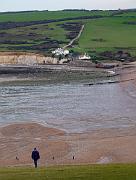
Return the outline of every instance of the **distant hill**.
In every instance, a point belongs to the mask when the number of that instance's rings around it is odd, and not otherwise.
[[[62,47],[69,43],[69,41],[77,36],[80,30],[81,25],[85,24],[85,28],[79,40],[70,48],[73,52],[82,53],[87,52],[92,56],[98,58],[102,58],[102,53],[108,51],[112,52],[119,51],[126,51],[132,55],[130,56],[136,56],[136,9],[120,10],[91,10],[93,11],[85,10],[68,10],[56,11],[36,11],[14,12],[8,12],[0,13],[0,51],[23,51],[36,52],[50,55],[52,50],[57,48]]]

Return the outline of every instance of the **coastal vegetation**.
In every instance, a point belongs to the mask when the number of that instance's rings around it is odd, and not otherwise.
[[[109,57],[107,54],[115,53],[120,51],[129,53],[129,56],[136,57],[136,38],[135,34],[136,16],[136,10],[135,9],[131,10],[118,10],[104,11],[98,10],[94,11],[82,10],[74,10],[52,11],[38,11],[18,12],[14,12],[0,13],[0,51],[20,51],[41,53],[42,54],[51,56],[51,51],[59,47],[63,47],[69,43],[71,39],[76,37],[81,29],[82,25],[86,25],[85,26],[84,30],[80,37],[70,48],[71,52],[77,54],[82,54],[86,52],[95,59],[115,59],[116,55],[111,57],[111,54]]]
[[[72,18],[88,16],[95,16],[97,15],[108,16],[113,12],[111,11],[95,11],[77,10],[72,10],[54,11],[49,11],[45,10],[47,11],[33,11],[15,12],[0,13],[0,22],[28,22],[33,21],[50,20],[54,20],[64,18]]]
[[[136,179],[136,165],[134,164],[127,164],[121,165],[123,164],[113,165],[98,165],[78,166],[66,166],[42,168],[35,169],[31,168],[4,168],[0,169],[0,179],[5,180],[45,180],[43,179],[51,180],[55,179],[58,180],[62,179],[69,180],[73,180],[77,179],[82,180],[101,180],[99,179],[106,180],[131,180],[129,179],[134,180]]]

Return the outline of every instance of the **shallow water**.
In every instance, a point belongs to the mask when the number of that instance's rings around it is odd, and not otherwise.
[[[127,127],[136,125],[136,87],[130,81],[125,87],[120,84],[113,84],[90,86],[86,86],[81,83],[61,84],[46,84],[44,85],[39,83],[38,85],[30,84],[32,85],[27,85],[22,82],[21,85],[12,85],[0,86],[0,125],[18,122],[28,122],[35,121],[46,124],[52,127],[63,129],[69,132],[79,132],[88,131],[96,129],[107,128],[116,128]]]

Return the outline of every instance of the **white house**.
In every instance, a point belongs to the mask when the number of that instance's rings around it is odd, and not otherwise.
[[[59,48],[57,49],[53,51],[52,50],[52,54],[57,55],[55,56],[64,55],[65,56],[69,54],[69,50],[61,49],[63,48]]]
[[[85,53],[84,55],[79,56],[79,60],[90,60],[92,58],[90,56]]]

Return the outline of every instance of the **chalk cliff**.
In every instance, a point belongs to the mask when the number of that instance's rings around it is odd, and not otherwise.
[[[18,64],[27,65],[42,64],[60,64],[61,62],[59,63],[58,61],[58,59],[57,58],[47,57],[46,57],[43,55],[31,53],[17,52],[0,52],[0,64]]]

